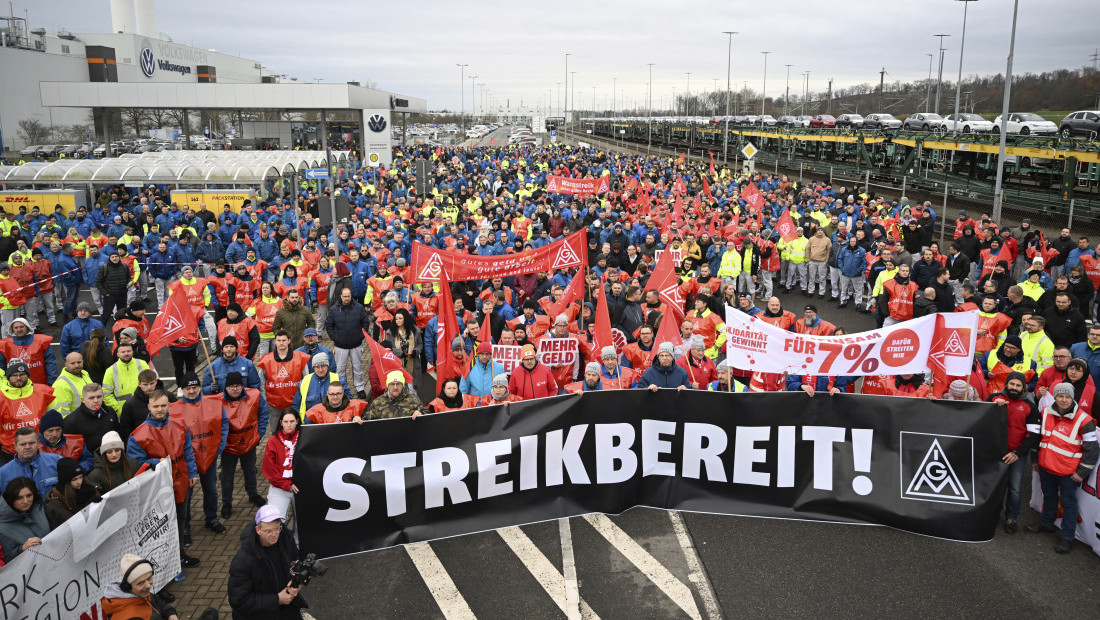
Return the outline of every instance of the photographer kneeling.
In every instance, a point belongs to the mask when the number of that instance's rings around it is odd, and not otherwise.
[[[295,585],[291,577],[291,567],[297,559],[298,551],[292,535],[283,528],[282,513],[270,504],[257,509],[254,528],[248,527],[240,534],[241,546],[231,563],[228,585],[228,596],[235,620],[258,619],[302,619],[300,609],[308,607],[307,601],[298,594],[300,587]]]

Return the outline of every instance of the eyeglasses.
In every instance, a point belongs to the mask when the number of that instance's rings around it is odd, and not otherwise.
[[[1071,356],[1069,355],[1054,355],[1053,358],[1060,359],[1071,358]]]

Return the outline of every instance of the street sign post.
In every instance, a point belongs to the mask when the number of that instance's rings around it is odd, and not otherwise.
[[[320,179],[328,179],[329,175],[327,169],[317,168],[319,169],[306,169],[304,174],[304,178],[313,180]]]

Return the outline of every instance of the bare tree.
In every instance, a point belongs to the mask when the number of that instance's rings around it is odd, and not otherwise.
[[[142,108],[123,108],[121,111],[123,122],[130,128],[132,128],[136,136],[141,136],[143,127],[147,125],[147,117],[146,110]]]
[[[49,140],[53,132],[53,128],[44,124],[40,120],[33,118],[18,121],[18,134],[25,141],[27,145],[39,145]]]

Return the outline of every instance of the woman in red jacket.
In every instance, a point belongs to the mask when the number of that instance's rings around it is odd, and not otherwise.
[[[262,473],[270,483],[267,499],[267,503],[279,509],[285,521],[289,507],[293,504],[294,498],[299,489],[293,482],[292,474],[294,453],[299,436],[299,420],[296,410],[286,410],[280,417],[278,431],[268,440],[262,460]]]

